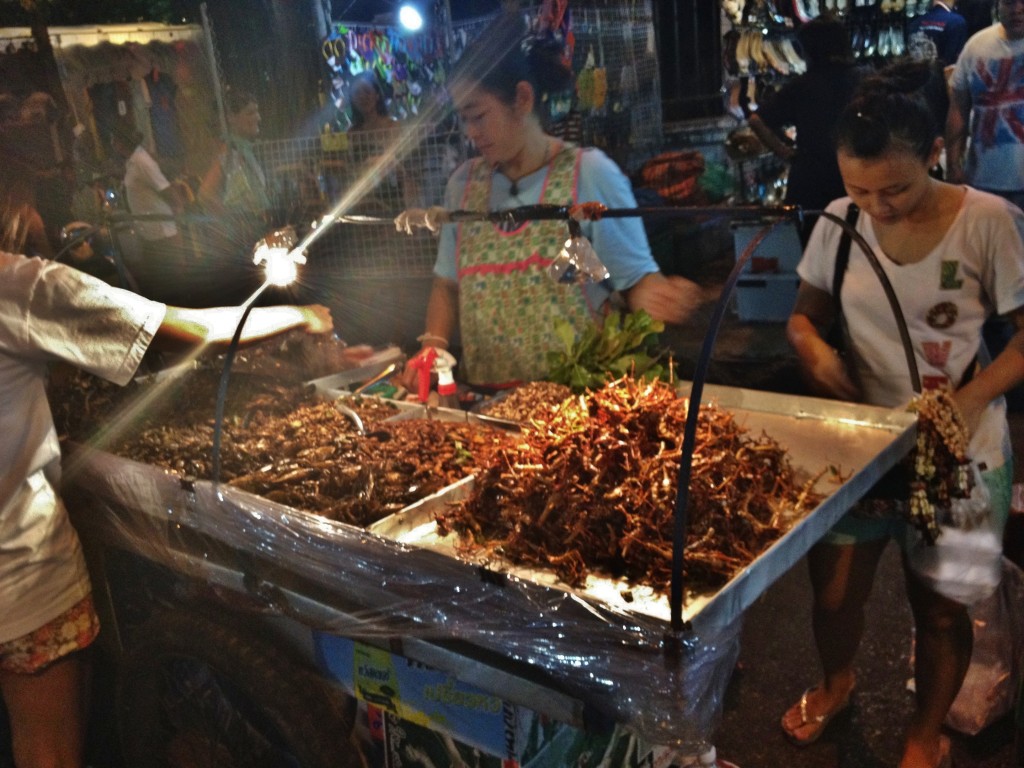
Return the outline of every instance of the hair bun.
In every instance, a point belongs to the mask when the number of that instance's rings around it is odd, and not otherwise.
[[[900,94],[910,94],[918,92],[927,85],[933,76],[932,64],[926,61],[907,59],[890,64],[883,70],[865,78],[861,86],[861,91],[866,94],[881,96]]]

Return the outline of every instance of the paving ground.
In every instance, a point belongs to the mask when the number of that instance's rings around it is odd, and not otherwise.
[[[806,768],[895,768],[901,755],[902,729],[913,708],[913,699],[904,684],[910,675],[911,620],[903,587],[898,552],[891,546],[884,558],[868,608],[867,632],[858,659],[859,685],[849,712],[834,719],[818,743],[801,749],[788,743],[778,723],[782,714],[817,677],[816,656],[810,630],[810,592],[803,561],[782,578],[746,613],[739,662],[727,693],[722,723],[716,741],[719,754],[745,768],[780,768],[785,765]],[[1005,718],[976,737],[959,736],[952,731],[954,767],[959,768],[1016,768],[1024,763],[1024,754],[1014,759],[1014,737],[1011,718]]]

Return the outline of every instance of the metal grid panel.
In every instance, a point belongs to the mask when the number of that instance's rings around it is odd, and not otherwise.
[[[650,2],[602,5],[594,8],[582,7],[573,9],[572,28],[575,38],[573,68],[577,75],[578,107],[584,116],[584,144],[602,147],[627,170],[633,166],[637,157],[645,156],[662,143],[662,115],[658,66],[655,42],[653,13]],[[597,87],[581,88],[589,80],[597,83]],[[600,91],[607,88],[602,99]]]
[[[460,138],[449,134],[412,135],[400,129],[395,131],[374,131],[262,142],[257,150],[275,190],[282,217],[302,231],[330,210],[342,214],[362,214],[386,220],[380,224],[335,224],[311,246],[309,255],[318,267],[336,278],[430,277],[436,254],[436,239],[428,232],[412,235],[399,234],[389,222],[404,209],[441,204],[447,178],[466,155]]]
[[[355,132],[262,142],[256,150],[277,194],[279,218],[301,230],[338,205],[341,213],[359,213],[390,219],[407,208],[441,204],[447,177],[470,153],[460,134],[418,132],[408,120],[395,131]],[[602,147],[628,171],[632,160],[644,159],[661,143],[661,112],[651,4],[629,2],[573,10],[572,27],[575,37],[574,72],[602,70],[598,100],[592,88],[579,110],[583,117],[583,144]],[[310,259],[336,279],[430,277],[436,254],[436,238],[425,232],[410,236],[397,233],[390,225],[358,225],[336,224],[310,248]],[[484,28],[490,20],[482,17],[453,27],[458,50]]]

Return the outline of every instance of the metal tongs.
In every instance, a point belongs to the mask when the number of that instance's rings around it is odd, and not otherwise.
[[[366,434],[365,426],[361,418],[355,410],[341,402],[341,398],[334,400],[334,407],[342,414],[352,422],[358,434],[362,436]],[[397,367],[397,363],[391,363],[380,372],[351,392],[351,396],[358,396],[375,384],[384,379],[395,371]]]
[[[357,434],[362,435],[366,434],[365,426],[361,418],[355,410],[341,402],[340,398],[333,402],[334,407],[338,411],[352,422],[356,430]]]
[[[375,384],[386,378],[394,372],[397,366],[396,363],[391,363],[380,372],[353,390],[352,395],[357,396],[361,394]]]

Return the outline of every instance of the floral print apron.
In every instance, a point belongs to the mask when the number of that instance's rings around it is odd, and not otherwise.
[[[460,223],[456,243],[456,256],[463,373],[470,384],[500,386],[541,379],[549,371],[548,353],[560,349],[554,330],[555,319],[564,319],[579,331],[595,320],[596,314],[589,305],[582,286],[559,284],[548,275],[547,270],[569,236],[566,221],[527,221],[510,232],[490,222]],[[579,150],[568,146],[549,162],[540,202],[565,206],[576,201]],[[487,163],[478,159],[471,170],[463,200],[465,210],[488,210],[493,171]]]

